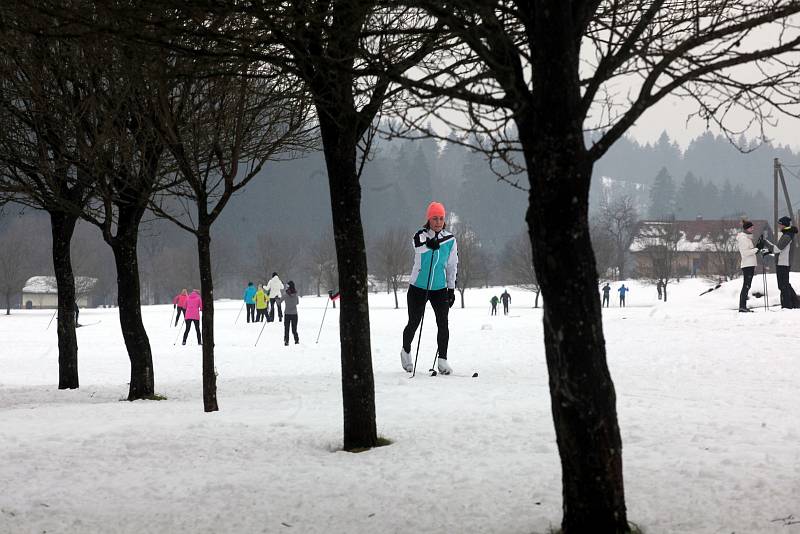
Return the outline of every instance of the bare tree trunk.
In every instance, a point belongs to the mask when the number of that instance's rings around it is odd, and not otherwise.
[[[607,365],[600,301],[595,293],[598,283],[595,259],[589,232],[588,205],[592,166],[584,141],[579,75],[579,48],[572,33],[572,9],[545,9],[536,19],[537,35],[548,36],[538,41],[531,58],[535,86],[530,100],[517,111],[516,119],[531,187],[526,217],[533,254],[533,261],[544,300],[543,315],[545,345],[553,416],[562,469],[563,516],[562,529],[564,534],[593,532],[610,533],[628,532],[623,480],[622,445],[617,419],[615,390]],[[581,313],[581,321],[574,321],[575,313]]]
[[[465,308],[464,299],[464,293],[465,289],[463,289],[459,288],[460,300],[461,304],[461,308],[463,309]]]
[[[539,307],[539,303],[540,291],[537,290],[535,293],[535,306],[533,307],[537,308]]]
[[[75,281],[71,263],[70,246],[76,223],[78,217],[55,212],[51,212],[52,255],[58,295],[58,310],[57,329],[59,356],[59,389],[75,389],[79,387],[78,366],[78,350],[75,317]]]
[[[11,301],[11,294],[10,292],[6,292],[5,296],[6,304],[7,312],[6,310],[6,315],[10,315]]]
[[[366,253],[360,209],[361,193],[356,163],[357,137],[353,124],[352,113],[318,101],[317,106],[330,187],[334,234],[338,264],[339,290],[341,295],[340,330],[344,424],[344,450],[377,446],[377,436],[374,395],[374,381],[371,356]],[[344,102],[353,103],[352,97]]]
[[[395,305],[395,309],[399,309],[399,302],[397,292],[397,283],[393,281],[392,286],[392,287],[394,294]]]
[[[535,266],[544,300],[544,330],[552,409],[562,467],[564,514],[562,526],[564,533],[597,532],[628,532],[622,471],[621,441],[616,414],[614,387],[607,366],[599,299],[595,295],[597,277],[588,224],[588,192],[592,166],[586,159],[581,130],[576,128],[573,137],[531,139],[532,128],[520,134],[526,138],[524,145],[538,148],[535,158],[528,158],[532,188],[527,216]],[[564,218],[573,222],[569,225],[551,224]],[[583,319],[576,323],[573,315],[579,311]],[[553,121],[563,120],[554,109]]]
[[[213,284],[211,264],[210,237],[210,225],[201,220],[198,226],[197,237],[202,304],[203,308],[201,317],[202,325],[203,385],[203,394],[204,412],[218,411],[215,365],[214,356],[214,317]],[[201,207],[201,211],[205,211],[205,207]]]
[[[140,286],[137,251],[138,219],[134,225],[120,212],[117,235],[110,243],[114,255],[117,272],[118,298],[120,321],[123,336],[131,364],[131,371],[128,401],[153,397],[154,393],[154,380],[152,355],[148,337],[142,321],[140,295]]]

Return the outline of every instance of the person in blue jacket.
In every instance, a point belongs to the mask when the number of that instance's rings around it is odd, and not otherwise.
[[[253,283],[254,282],[249,282],[247,286],[244,291],[243,298],[245,304],[247,308],[247,323],[256,322],[255,311],[255,297],[257,290]]]
[[[415,257],[410,277],[410,283],[407,295],[408,321],[402,335],[401,365],[408,372],[413,371],[414,363],[411,356],[411,344],[423,316],[426,304],[430,302],[436,318],[438,355],[437,366],[440,373],[445,375],[453,372],[447,360],[449,338],[448,315],[449,309],[455,302],[455,292],[458,258],[456,240],[452,233],[445,229],[445,209],[442,203],[431,202],[426,213],[427,223],[414,234],[412,241]]]
[[[619,306],[621,307],[625,307],[625,298],[626,294],[629,290],[623,283],[619,289],[618,287],[619,297]]]

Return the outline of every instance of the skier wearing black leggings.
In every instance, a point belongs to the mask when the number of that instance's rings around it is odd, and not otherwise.
[[[458,259],[456,240],[452,233],[445,229],[445,208],[441,203],[433,202],[428,206],[426,215],[427,223],[415,233],[412,241],[415,255],[407,296],[408,322],[403,332],[401,356],[401,365],[408,372],[413,371],[414,364],[411,355],[411,345],[417,329],[421,323],[427,301],[431,303],[437,323],[438,369],[441,374],[449,374],[453,372],[447,360],[449,339],[448,316],[449,309],[455,301],[455,288]]]

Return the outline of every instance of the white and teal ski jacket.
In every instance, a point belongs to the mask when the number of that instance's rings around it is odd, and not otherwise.
[[[410,278],[410,284],[422,289],[438,290],[446,288],[455,289],[457,273],[458,255],[455,237],[445,229],[435,235],[433,230],[422,228],[415,233],[412,240],[415,256],[414,263]],[[429,239],[438,241],[440,248],[436,250],[429,249],[426,244]],[[428,288],[429,272],[432,265],[432,275],[430,275],[430,284]]]

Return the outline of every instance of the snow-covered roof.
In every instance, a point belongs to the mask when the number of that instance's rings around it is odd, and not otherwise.
[[[677,252],[713,252],[723,250],[738,250],[735,245],[735,237],[742,227],[740,221],[720,220],[676,220],[674,221],[640,221],[634,231],[634,237],[629,248],[630,253],[640,252],[649,247],[661,245],[673,228],[678,234],[676,248]],[[758,235],[762,232],[769,231],[768,221],[760,220],[754,220],[754,235]],[[728,236],[724,242],[720,241],[723,234]]]
[[[25,284],[22,291],[23,293],[40,294],[57,294],[57,285],[55,277],[51,276],[35,276],[28,279]],[[91,290],[97,282],[96,278],[77,276],[75,279],[76,288],[79,292]]]

